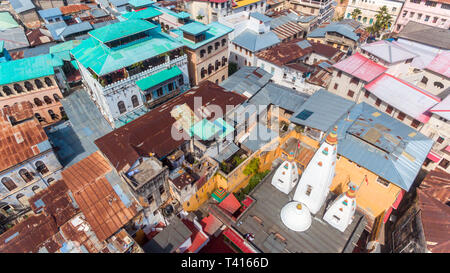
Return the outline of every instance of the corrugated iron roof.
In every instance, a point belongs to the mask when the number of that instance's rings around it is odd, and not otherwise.
[[[413,53],[396,44],[389,42],[385,40],[381,40],[373,43],[361,45],[361,49],[391,64],[411,59],[418,55]]]
[[[418,200],[418,204],[420,208],[421,217],[423,229],[428,249],[434,253],[446,253],[450,252],[450,207],[440,202],[426,193],[422,189],[418,189],[417,192]]]
[[[112,171],[112,168],[100,152],[96,152],[68,168],[62,171],[62,175],[65,182],[73,194],[74,198],[97,236],[100,240],[105,240],[117,231],[137,214],[138,207],[136,202],[132,202],[128,207],[122,202],[121,198],[111,185],[106,176]]]
[[[270,22],[272,19],[269,17],[265,15],[258,12],[251,12],[249,15],[249,16],[254,18],[258,20],[264,22],[262,23]]]
[[[244,95],[250,97],[257,93],[261,88],[267,84],[273,75],[263,69],[258,67],[248,66],[244,66],[221,83],[220,82],[220,86],[230,91],[234,91]]]
[[[399,79],[389,74],[385,73],[370,83],[365,85],[365,88],[383,101],[418,120],[424,123],[428,122],[430,115],[426,112],[441,101],[439,98],[424,90],[409,83]]]
[[[427,175],[421,183],[419,188],[425,193],[434,198],[440,201],[441,203],[445,204],[450,201],[450,174],[441,169],[437,168],[428,173]]]
[[[264,49],[277,44],[281,42],[277,35],[271,31],[261,34],[259,34],[251,30],[247,29],[237,36],[232,42],[252,52],[257,52]]]
[[[399,38],[403,38],[409,40],[423,44],[428,45],[439,48],[446,49],[450,49],[450,30],[425,24],[420,23],[410,20],[403,28],[398,35]]]
[[[60,9],[62,13],[63,14],[65,15],[75,13],[86,10],[89,10],[90,8],[89,6],[82,4],[75,4],[73,5],[61,6]]]
[[[357,41],[359,40],[359,37],[355,32],[354,28],[346,24],[336,23],[331,23],[327,25],[319,27],[312,31],[306,36],[309,37],[325,37],[326,32],[335,32],[340,34],[352,40]]]
[[[310,54],[313,50],[311,46],[303,49],[297,44],[300,40],[295,40],[288,43],[282,43],[274,46],[268,49],[262,51],[256,54],[257,57],[264,60],[279,66],[282,66],[288,63]]]
[[[351,56],[337,63],[332,67],[334,67],[351,75],[366,82],[370,82],[388,69],[383,66],[378,64],[364,56],[359,53],[356,53]]]
[[[35,8],[35,7],[31,0],[9,0],[10,3],[13,9],[19,14],[21,13]]]
[[[440,116],[448,120],[450,120],[450,96],[449,94],[446,98],[439,103],[434,106],[431,110],[432,113]]]
[[[450,78],[450,51],[446,51],[441,53],[436,56],[426,68],[427,69],[449,78]]]
[[[349,114],[337,122],[338,130],[338,154],[343,156],[383,178],[407,191],[410,189],[423,163],[433,144],[432,140],[399,121],[379,111],[375,108],[365,103],[359,103],[350,110]],[[363,131],[357,131],[360,126]]]
[[[295,111],[290,120],[295,123],[314,128],[323,131],[327,131],[336,123],[338,119],[345,115],[354,104],[354,102],[341,97],[330,92],[324,89],[320,89],[313,94],[309,99]],[[306,111],[312,112],[310,116],[306,118],[302,115],[300,115]]]
[[[41,17],[45,19],[50,17],[54,17],[62,15],[62,13],[60,9],[58,8],[49,8],[51,9],[47,9],[39,10],[38,12]]]
[[[304,29],[303,27],[294,22],[289,22],[272,29],[272,31],[282,40],[283,40],[289,37],[294,37],[294,35],[296,35],[302,32]]]
[[[39,122],[34,117],[31,103],[27,102],[22,102],[11,106],[3,107],[0,111],[1,114],[0,119],[0,155],[0,170],[4,170],[22,162],[43,152],[38,145],[45,142],[48,143],[48,138]],[[13,126],[10,120],[12,118],[16,121],[24,121]],[[46,145],[41,145],[41,149],[43,147],[49,147]]]

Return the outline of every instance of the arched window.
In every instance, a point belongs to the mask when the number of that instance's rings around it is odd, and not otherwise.
[[[208,46],[208,54],[212,52],[213,47],[212,46]]]
[[[39,193],[40,187],[36,185],[32,187],[32,191],[36,194],[38,191]]]
[[[201,71],[201,78],[204,78],[207,72],[205,68],[202,68]]]
[[[222,76],[222,81],[226,80],[225,79],[225,75]]]
[[[214,68],[213,65],[209,64],[208,69],[208,74],[211,74]]]
[[[34,88],[32,84],[30,82],[26,81],[25,80],[24,85],[27,90],[28,91],[32,91]]]
[[[14,91],[15,89],[17,93],[22,93],[23,91],[22,85],[21,87],[19,84],[14,84],[13,89],[14,87]]]
[[[65,111],[63,107],[59,107],[60,112],[61,116],[65,116],[66,115]]]
[[[216,42],[215,45],[215,50],[217,50],[219,48],[220,44],[220,42]]]
[[[10,191],[15,190],[13,189],[17,188],[17,186],[11,178],[7,177],[3,177],[1,180],[2,184]]]
[[[222,66],[226,66],[225,65],[227,61],[227,58],[223,56],[222,59]]]
[[[215,65],[215,70],[217,70],[221,65],[220,61],[218,60],[216,60]]]
[[[27,200],[23,198],[24,196],[24,194],[20,193],[16,195],[16,199],[24,206],[28,206],[29,205],[28,200]]]
[[[200,52],[200,58],[203,58],[206,53],[206,52],[203,48]]]
[[[53,120],[57,119],[59,117],[52,111],[54,110],[48,110],[48,112],[52,119]]]
[[[225,46],[226,42],[226,41],[225,37],[223,40],[222,38],[221,45],[224,46]]]
[[[52,101],[48,96],[44,96],[44,98],[43,98],[45,102],[45,103],[50,104],[52,103]]]
[[[434,84],[434,86],[440,89],[444,88],[444,85],[440,82],[435,81]]]
[[[218,79],[216,79],[215,83],[218,84]]]
[[[59,95],[57,94],[53,94],[53,97],[56,102],[58,102],[60,99]]]
[[[43,88],[43,84],[39,79],[35,79],[34,81],[36,86],[38,89]]]
[[[26,183],[32,181],[33,179],[33,177],[30,172],[27,172],[29,171],[25,169],[21,169],[19,172],[19,174],[21,177]]]
[[[36,106],[42,106],[42,101],[38,98],[34,98],[34,102]]]
[[[133,95],[131,98],[132,103],[133,107],[134,108],[138,106],[139,104],[138,99],[136,95]]]
[[[119,101],[118,104],[118,106],[120,114],[125,113],[123,112],[127,112],[126,111],[125,103],[123,101]]]
[[[53,178],[49,178],[47,181],[48,184],[52,183],[52,182],[56,180]]]
[[[40,116],[40,114],[39,113],[36,113],[34,114],[38,121],[41,122],[45,120]]]
[[[10,86],[3,86],[3,91],[7,96],[12,95],[12,90],[8,87]]]
[[[47,86],[49,87],[53,86],[53,82],[52,81],[49,77],[45,77],[44,80]]]
[[[46,165],[41,161],[38,161],[35,163],[36,169],[39,173],[44,174],[48,173],[49,171]]]

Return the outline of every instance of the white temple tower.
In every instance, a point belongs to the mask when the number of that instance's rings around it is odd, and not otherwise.
[[[311,215],[308,208],[300,203],[295,201],[293,201],[284,206],[281,211],[281,219],[284,225],[285,225],[290,229],[299,232],[306,231],[310,227],[312,222]]]
[[[356,187],[353,185],[349,185],[350,189],[346,192],[342,194],[334,201],[326,212],[323,218],[328,223],[335,228],[343,232],[344,232],[347,227],[351,224],[356,208]]]
[[[274,176],[273,176],[271,184],[276,188],[287,195],[294,188],[298,181],[299,176],[297,167],[296,163],[293,159],[292,153],[288,159],[282,163],[276,171]]]
[[[297,201],[306,205],[312,214],[316,214],[320,209],[324,203],[329,192],[329,188],[334,177],[337,152],[337,126],[335,126],[332,132],[328,134],[325,140],[316,152],[303,173],[299,182],[293,198],[293,200]]]

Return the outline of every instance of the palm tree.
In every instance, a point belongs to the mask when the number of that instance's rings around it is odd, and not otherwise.
[[[361,10],[357,8],[353,10],[351,14],[352,19],[355,20],[356,20],[357,17],[362,14]]]
[[[390,28],[392,19],[392,17],[388,12],[388,10],[386,6],[382,6],[384,7],[381,7],[377,14],[375,16],[376,20],[373,25],[367,28],[367,30],[372,34],[370,35],[379,36],[380,32],[384,31]]]

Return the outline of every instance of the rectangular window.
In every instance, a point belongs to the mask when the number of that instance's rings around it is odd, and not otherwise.
[[[425,22],[428,22],[430,18],[431,17],[427,15],[425,18]]]
[[[417,19],[420,20],[421,20],[422,15],[423,14],[419,13]]]
[[[435,23],[437,22],[438,18],[439,17],[434,17],[432,22]]]
[[[334,89],[337,89],[338,88],[338,84],[336,83],[335,82]]]
[[[386,187],[388,187],[390,183],[390,182],[380,177],[378,177],[377,180],[377,182],[381,184]]]
[[[439,137],[437,140],[438,143],[442,144],[445,139],[443,137]]]
[[[376,106],[380,106],[381,102],[381,101],[378,97],[375,104]]]
[[[348,90],[347,96],[348,94],[348,96],[353,98],[355,92],[351,90]]]
[[[147,200],[149,204],[152,204],[154,200],[153,195],[149,196],[149,198]]]
[[[437,4],[437,2],[431,1],[426,1],[425,4],[426,6],[435,7]]]
[[[420,121],[419,121],[415,119],[414,119],[411,124],[412,127],[414,128],[418,128],[419,124],[420,126]]]
[[[445,9],[450,10],[450,4],[444,4],[444,2],[441,6],[442,9]]]
[[[400,112],[397,117],[399,120],[403,121],[406,115],[402,112]]]
[[[393,110],[393,107],[389,105],[388,105],[386,109],[386,112],[389,114],[391,114]]]
[[[174,87],[174,83],[169,83],[168,86],[168,90],[171,91],[174,89],[173,85]]]
[[[367,98],[369,98],[370,94],[370,92],[366,90],[364,96]]]
[[[164,194],[165,190],[163,185],[162,184],[159,188],[159,191],[161,195]]]
[[[338,77],[340,78],[342,74],[342,71],[338,71],[337,76]]]
[[[415,12],[410,12],[410,13],[409,17],[412,18],[415,14]]]
[[[163,95],[163,91],[162,87],[158,89],[157,90],[157,94],[158,96],[162,96]]]
[[[449,163],[449,161],[445,159],[442,159],[439,164],[439,166],[440,166],[445,169],[448,167]]]

